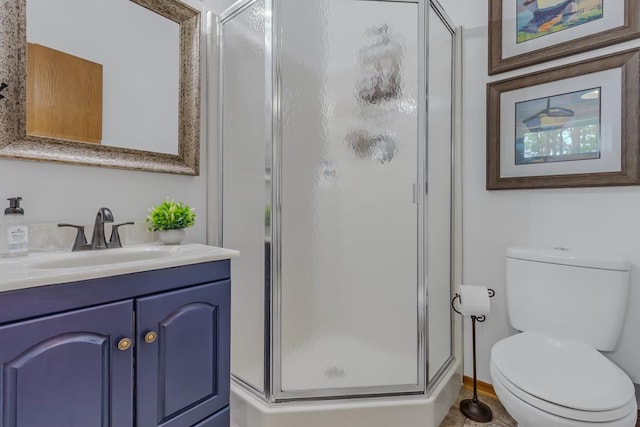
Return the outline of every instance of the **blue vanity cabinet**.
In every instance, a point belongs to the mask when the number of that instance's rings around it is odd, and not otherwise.
[[[230,335],[230,261],[221,260],[209,262],[67,283],[0,292],[0,427],[229,427]]]
[[[119,302],[13,323],[0,327],[0,361],[2,368],[0,372],[0,427],[82,427],[131,426],[133,410],[133,348],[121,345],[122,351],[117,346],[121,339],[131,338],[133,300]]]
[[[230,283],[212,283],[136,299],[137,347],[136,351],[137,427],[191,427],[210,415],[219,411],[229,405],[229,355]]]

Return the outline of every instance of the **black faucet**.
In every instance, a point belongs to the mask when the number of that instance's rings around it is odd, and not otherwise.
[[[113,223],[113,215],[110,209],[104,207],[99,209],[96,215],[91,245],[91,250],[102,249],[107,249],[108,245],[106,240],[104,228],[104,223]]]
[[[113,215],[110,209],[104,207],[99,209],[96,215],[91,243],[87,243],[87,241],[84,230],[84,226],[79,226],[71,224],[58,224],[59,227],[72,227],[77,229],[77,234],[71,251],[96,250],[114,248],[118,248],[122,247],[118,229],[121,225],[131,225],[135,223],[129,222],[113,225],[111,236],[107,243],[104,228],[104,224],[114,222]]]

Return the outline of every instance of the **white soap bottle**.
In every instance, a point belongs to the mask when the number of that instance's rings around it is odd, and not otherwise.
[[[24,222],[24,210],[20,205],[21,197],[15,197],[7,199],[10,203],[9,207],[5,209],[4,216],[0,221],[0,257],[10,257],[23,256],[29,254],[29,238],[28,227]]]

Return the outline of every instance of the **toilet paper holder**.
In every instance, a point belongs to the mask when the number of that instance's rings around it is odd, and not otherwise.
[[[458,310],[455,305],[456,300],[460,301],[461,297],[459,293],[456,293],[451,301],[451,306],[452,310],[461,315],[463,315],[463,313]],[[486,316],[484,315],[471,315],[472,319],[475,318],[475,321],[482,322],[486,321]],[[489,297],[491,298],[495,296],[495,292],[493,289],[489,288],[487,289]]]
[[[492,421],[493,415],[491,410],[488,405],[478,400],[477,389],[476,364],[476,322],[483,322],[487,319],[485,315],[479,315],[469,314],[472,321],[472,335],[473,357],[473,395],[472,399],[461,400],[459,409],[464,416],[470,420],[482,423],[486,423]],[[455,307],[455,300],[461,301],[461,296],[457,292],[451,301],[451,308],[458,314],[462,315],[464,314]],[[495,296],[495,290],[488,288],[487,291],[490,298]]]

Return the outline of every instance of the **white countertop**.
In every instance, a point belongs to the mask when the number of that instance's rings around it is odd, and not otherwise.
[[[232,258],[239,255],[237,251],[218,247],[189,243],[184,243],[179,245],[148,244],[142,245],[134,245],[122,248],[91,251],[72,252],[66,251],[35,253],[15,258],[0,258],[0,292],[54,284],[71,282],[119,275],[214,261]]]

